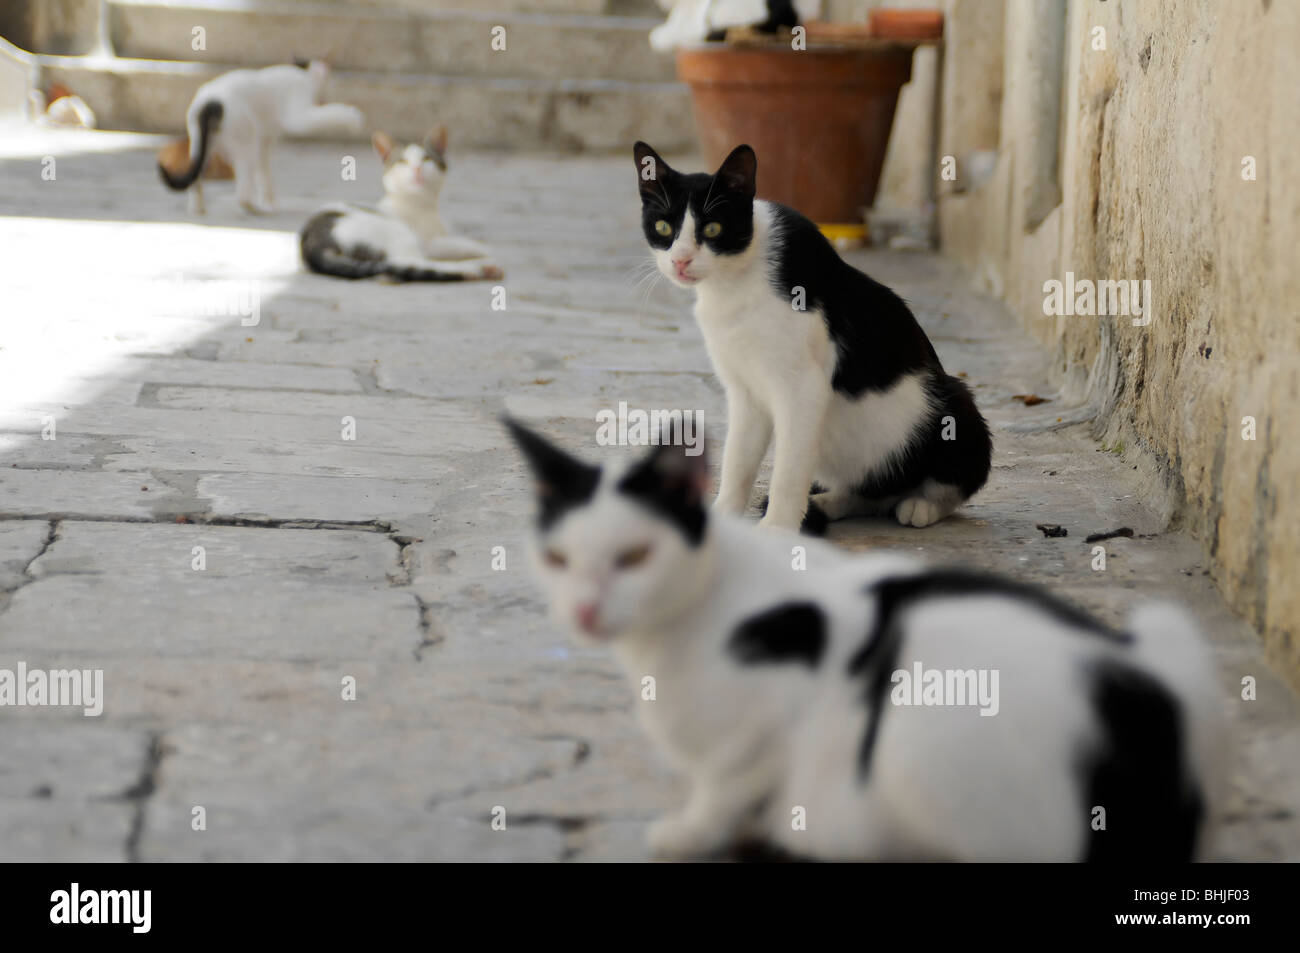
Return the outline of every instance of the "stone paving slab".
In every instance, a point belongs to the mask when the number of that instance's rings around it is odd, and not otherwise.
[[[116,583],[128,578],[171,583],[218,579],[243,579],[255,585],[259,580],[278,576],[315,582],[324,585],[387,585],[390,574],[398,570],[399,548],[386,536],[376,533],[341,531],[279,530],[253,531],[239,527],[204,525],[132,524],[66,521],[58,523],[57,542],[31,564],[28,571],[36,578],[71,575],[104,577]],[[203,547],[201,567],[196,569],[194,547]]]
[[[120,797],[136,783],[140,774],[145,733],[140,729],[117,725],[106,728],[94,718],[87,718],[79,712],[67,712],[67,717],[51,718],[49,711],[30,710],[17,714],[22,728],[4,732],[0,739],[0,799],[55,799],[61,802],[77,800],[84,802],[107,801]]]
[[[117,519],[150,518],[159,493],[166,490],[150,472],[142,471],[126,474],[54,469],[43,470],[0,468],[0,516],[52,514],[107,515]],[[154,489],[154,497],[149,495],[150,484]]]
[[[12,863],[107,863],[124,859],[123,844],[131,839],[135,807],[128,803],[67,801],[28,797],[15,799],[0,798],[0,861]]]
[[[724,436],[725,406],[683,293],[649,280],[628,160],[461,154],[454,129],[446,215],[499,253],[507,308],[492,310],[493,283],[412,287],[329,280],[297,270],[295,229],[323,201],[374,199],[378,161],[360,154],[358,182],[338,182],[339,146],[287,146],[275,156],[282,210],[253,218],[237,211],[229,187],[211,186],[207,221],[196,224],[154,178],[148,140],[96,136],[6,140],[0,159],[0,252],[12,266],[5,291],[29,318],[0,347],[0,665],[103,668],[107,707],[99,719],[64,709],[0,709],[0,852],[23,859],[262,860],[644,860],[643,824],[682,798],[681,782],[656,757],[636,726],[637,695],[605,652],[575,645],[549,621],[528,569],[529,477],[497,421],[503,410],[528,419],[577,454],[598,459],[596,412],[629,406],[701,409],[711,441]],[[1300,859],[1300,709],[1261,655],[1256,634],[1228,612],[1207,576],[1200,544],[1170,529],[1165,503],[1140,497],[1137,461],[1101,451],[1046,385],[1044,359],[998,304],[971,291],[952,266],[931,254],[854,253],[854,259],[910,301],[951,372],[964,373],[998,434],[991,484],[954,518],[921,532],[876,519],[836,524],[830,538],[847,549],[895,548],[941,562],[976,564],[1042,583],[1112,621],[1149,596],[1187,601],[1211,634],[1237,736],[1231,800],[1217,857],[1233,860]],[[245,327],[237,314],[197,315],[175,278],[253,282],[261,294],[261,323]],[[1088,533],[1131,526],[1136,538],[1107,541],[1107,572],[1092,572]],[[65,287],[52,243],[84,263],[78,287]],[[58,149],[59,181],[36,186],[40,155]],[[1258,702],[1237,701],[1242,676],[1258,678]],[[40,440],[41,415],[55,413],[58,439]],[[1055,400],[1029,409],[1011,398],[1034,391]],[[1066,525],[1069,537],[1045,539],[1034,523]],[[356,417],[357,440],[341,439],[341,417]],[[193,806],[207,808],[207,831],[191,829]],[[506,808],[507,830],[491,829],[492,807]],[[192,570],[193,546],[205,546],[208,569]],[[343,677],[356,678],[357,700],[341,699]]]
[[[341,587],[283,578],[254,583],[248,580],[182,578],[170,580],[124,577],[52,576],[28,584],[10,597],[0,638],[4,653],[59,652],[58,667],[79,666],[78,657],[99,655],[140,660],[171,657],[263,659],[322,659],[367,656],[395,659],[409,657],[409,646],[419,629],[419,608],[410,593],[361,586]]]

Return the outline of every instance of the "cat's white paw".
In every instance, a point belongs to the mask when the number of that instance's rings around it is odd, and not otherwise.
[[[679,859],[706,854],[716,847],[714,839],[703,835],[680,814],[667,816],[652,823],[646,831],[646,845],[654,856],[666,859]]]
[[[899,502],[896,512],[896,516],[900,524],[920,528],[933,524],[946,515],[945,508],[940,504],[929,500],[923,497],[911,497]]]

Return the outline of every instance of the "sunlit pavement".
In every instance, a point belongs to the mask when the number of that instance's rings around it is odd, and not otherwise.
[[[149,139],[100,133],[0,135],[0,667],[103,669],[105,699],[99,718],[68,708],[0,708],[0,860],[643,859],[642,826],[683,794],[637,733],[634,692],[603,652],[575,647],[546,620],[521,547],[532,508],[526,479],[496,420],[503,410],[532,421],[577,451],[597,458],[595,412],[619,407],[702,409],[713,439],[722,437],[725,410],[683,293],[646,280],[631,159],[458,155],[453,142],[445,209],[449,220],[496,249],[508,276],[500,283],[415,287],[333,281],[299,271],[295,230],[320,203],[376,198],[378,165],[360,146],[288,146],[275,157],[279,212],[255,218],[237,210],[230,182],[208,186],[209,217],[199,223],[158,180]],[[848,547],[894,547],[1036,579],[1114,621],[1138,599],[1170,595],[1190,602],[1213,634],[1238,732],[1233,798],[1218,856],[1227,859],[1300,859],[1300,727],[1292,697],[1261,661],[1254,634],[1223,609],[1194,541],[1170,532],[1137,498],[1137,476],[1121,458],[1100,451],[1057,401],[1024,408],[1012,394],[1049,393],[1042,357],[999,305],[971,291],[952,266],[931,254],[856,253],[855,260],[910,300],[951,372],[965,374],[999,433],[992,482],[960,515],[923,531],[867,520],[835,526],[831,536]],[[1096,572],[1086,534],[1123,526],[1137,535],[1108,541],[1106,571]],[[1258,701],[1238,701],[1244,675],[1258,678]],[[1046,539],[1034,524],[1061,523],[1069,537]],[[359,161],[355,182],[340,174],[350,154]]]

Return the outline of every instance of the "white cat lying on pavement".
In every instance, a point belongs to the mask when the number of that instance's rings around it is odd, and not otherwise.
[[[329,74],[329,66],[321,60],[302,64],[235,70],[201,85],[186,114],[191,153],[190,167],[177,177],[159,163],[159,171],[166,185],[176,191],[190,189],[190,208],[196,215],[205,212],[200,176],[209,154],[219,155],[234,168],[239,203],[250,212],[266,212],[275,206],[270,163],[272,148],[284,136],[339,135],[361,133],[365,118],[356,107],[339,103],[319,104],[320,96]]]
[[[385,166],[382,179],[385,195],[376,208],[350,204],[335,204],[316,212],[299,233],[303,264],[316,273],[349,279],[383,277],[397,281],[495,280],[504,276],[501,268],[487,259],[489,248],[472,239],[451,234],[439,213],[439,199],[447,168],[447,131],[440,124],[422,142],[399,145],[383,132],[374,133],[373,144]]]
[[[893,554],[854,555],[793,532],[766,530],[703,506],[708,476],[703,454],[689,457],[681,446],[662,446],[626,467],[585,465],[520,425],[508,422],[537,479],[540,514],[535,542],[537,572],[556,619],[584,639],[609,644],[641,695],[645,678],[654,678],[655,699],[636,702],[646,733],[692,786],[685,808],[651,826],[648,840],[656,854],[673,857],[706,856],[750,842],[805,860],[1184,861],[1203,856],[1224,780],[1222,713],[1211,666],[1192,619],[1168,605],[1139,608],[1123,630],[1113,629],[1040,589],[980,572],[932,568]]]

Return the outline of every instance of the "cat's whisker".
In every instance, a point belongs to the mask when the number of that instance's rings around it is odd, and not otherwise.
[[[657,268],[644,276],[638,284],[641,288],[638,302],[637,317],[645,317],[650,298],[659,282],[664,276]]]

